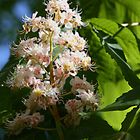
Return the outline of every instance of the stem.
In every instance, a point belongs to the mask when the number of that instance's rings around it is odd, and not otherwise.
[[[56,126],[56,127],[60,140],[64,140],[64,136],[63,131],[61,127],[61,123],[60,118],[56,105],[52,106],[53,108],[53,114],[52,114],[55,120]]]
[[[64,137],[63,132],[61,127],[61,123],[59,113],[57,109],[57,107],[58,106],[54,105],[51,107],[53,108],[49,107],[50,111],[54,118],[56,125],[57,132],[60,140],[64,140]],[[51,32],[50,35],[50,82],[53,87],[54,82],[53,67],[53,41],[52,40],[53,32]]]
[[[121,26],[123,27],[119,27],[121,28],[110,38],[113,38],[117,36],[125,27]]]
[[[53,45],[52,40],[53,32],[51,32],[50,37],[50,83],[53,84],[54,82],[53,68]]]
[[[61,95],[62,97],[65,96],[72,94],[73,93],[69,92]]]
[[[46,131],[55,131],[57,129],[53,128],[48,128],[36,127],[32,127],[35,129]]]

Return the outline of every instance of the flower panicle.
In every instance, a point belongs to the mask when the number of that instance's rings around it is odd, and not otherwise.
[[[36,126],[41,122],[44,120],[44,116],[42,114],[41,116],[39,112],[35,112],[37,113],[33,113],[32,115],[25,113],[20,113],[20,114],[18,113],[14,119],[15,120],[7,120],[6,126],[9,132],[9,134],[17,135],[25,128],[32,128]]]
[[[93,70],[94,66],[90,56],[88,54],[88,46],[87,41],[75,30],[78,28],[85,25],[82,21],[80,16],[81,12],[76,9],[71,9],[69,5],[67,0],[49,0],[48,3],[45,3],[46,7],[46,16],[44,17],[38,16],[38,12],[33,13],[32,18],[25,16],[24,19],[24,23],[23,28],[24,32],[27,36],[29,32],[36,32],[38,36],[30,38],[25,38],[20,40],[19,44],[12,48],[12,53],[21,60],[16,67],[14,72],[11,76],[6,82],[10,87],[22,89],[23,88],[30,88],[30,92],[28,97],[24,98],[24,104],[26,108],[25,113],[17,114],[13,121],[8,121],[7,128],[10,134],[18,135],[23,129],[36,126],[44,120],[43,115],[39,114],[40,110],[49,110],[52,114],[53,117],[58,117],[53,120],[60,121],[58,112],[56,106],[61,102],[63,105],[63,109],[65,109],[66,113],[63,120],[66,126],[73,125],[79,125],[81,118],[80,113],[86,111],[94,111],[97,109],[99,100],[93,85],[83,76],[83,79],[77,76],[79,71]],[[65,98],[63,93],[65,92],[65,85],[69,76],[70,80],[71,91],[68,93],[72,94],[73,98]]]

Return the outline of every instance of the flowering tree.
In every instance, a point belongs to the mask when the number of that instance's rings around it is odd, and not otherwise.
[[[91,19],[84,23],[81,19],[79,8],[71,9],[67,1],[68,0],[51,0],[45,3],[46,9],[45,8],[46,13],[45,17],[38,16],[38,12],[34,13],[31,18],[27,17],[24,18],[23,31],[21,31],[21,38],[19,43],[14,45],[11,49],[12,55],[14,55],[16,59],[16,64],[9,76],[3,83],[1,88],[8,87],[8,92],[14,91],[14,96],[7,92],[6,97],[9,102],[8,105],[9,111],[5,111],[5,109],[1,112],[2,116],[1,124],[6,131],[6,135],[5,139],[31,139],[35,139],[35,133],[39,135],[37,139],[54,139],[65,140],[73,139],[78,140],[85,139],[104,140],[105,138],[114,140],[137,139],[138,134],[134,132],[138,128],[136,121],[139,121],[139,107],[140,101],[139,88],[140,80],[134,71],[139,69],[138,65],[140,57],[135,35],[126,27],[139,25],[138,22],[130,24],[118,24],[112,21],[105,19],[95,18]],[[120,76],[118,79],[124,79],[120,86],[125,87],[127,82],[127,89],[123,95],[118,98],[111,104],[106,105],[102,101],[106,96],[100,92],[104,92],[105,88],[101,83],[105,80],[100,81],[100,75],[104,74],[112,80],[114,80],[112,75],[114,75],[118,72]],[[122,124],[121,129],[117,129],[108,121],[102,112],[128,109],[130,107],[134,107],[126,116]],[[99,74],[98,78],[93,75],[97,72]],[[96,63],[93,61],[95,56]],[[81,37],[82,33],[85,37]],[[135,54],[135,58],[131,54]],[[100,69],[104,69],[102,73]],[[104,68],[111,68],[107,70]]]

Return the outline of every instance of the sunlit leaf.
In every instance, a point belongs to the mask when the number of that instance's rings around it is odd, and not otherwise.
[[[114,103],[111,104],[100,110],[103,111],[112,111],[119,110],[123,110],[127,109],[132,106],[138,106],[140,103],[140,97],[139,90],[140,92],[140,87],[138,87],[125,93],[121,96],[118,98],[117,99]]]
[[[133,0],[135,1],[129,0],[122,0],[124,1],[120,0],[115,0],[116,2],[123,6],[130,12],[134,14],[139,17],[140,17],[140,8],[139,10],[140,5],[140,1],[138,0]]]
[[[90,53],[93,59],[96,63],[97,68],[96,71],[98,75],[97,77],[98,85],[98,92],[100,97],[100,108],[102,108],[112,103],[123,93],[129,90],[130,88],[127,82],[125,81],[120,69],[116,62],[110,56],[102,45],[100,39],[96,34],[96,33],[91,30],[86,28],[86,30],[81,31],[81,34],[85,36],[88,40],[88,44],[90,45]],[[118,129],[122,128],[121,127],[121,122],[123,121],[126,114],[126,111],[122,111],[124,112],[114,112],[102,113],[103,118],[111,125],[115,128]],[[114,121],[115,118],[115,123]],[[94,77],[93,78],[94,80]]]
[[[114,58],[120,67],[125,78],[128,82],[130,86],[134,88],[140,85],[140,80],[135,74],[132,70],[130,66],[115,52],[108,44],[107,42],[105,45],[105,47],[107,51],[111,56],[113,58]]]
[[[129,130],[129,134],[130,133],[134,136],[136,140],[139,140],[140,135],[139,131],[140,127],[140,111],[137,115],[137,117],[135,121],[135,125],[134,123],[133,127],[131,127],[131,129]]]
[[[127,28],[124,28],[118,26],[117,23],[114,22],[110,20],[104,19],[103,19],[94,18],[89,21],[92,25],[95,28],[99,30],[101,30],[106,33],[110,35],[110,36],[114,36],[114,37],[120,45],[123,50],[125,56],[128,63],[132,68],[133,71],[139,70],[140,68],[140,54],[137,43],[136,39],[132,32]],[[120,32],[117,31],[121,30],[120,31]],[[122,30],[120,29],[122,28]]]
[[[131,127],[135,117],[136,117],[137,112],[139,108],[139,106],[135,108],[134,108],[128,113],[127,114],[125,119],[122,123],[122,126],[121,131],[127,132]]]
[[[66,129],[67,131],[66,136],[66,140],[72,140],[70,139],[77,140],[81,140],[81,139],[94,137],[94,138],[102,136],[102,137],[106,137],[105,136],[114,134],[115,132],[112,128],[107,122],[97,115],[94,114],[94,115],[89,118],[91,119],[83,120],[81,121],[80,125],[74,128]],[[103,127],[100,127],[101,126]]]

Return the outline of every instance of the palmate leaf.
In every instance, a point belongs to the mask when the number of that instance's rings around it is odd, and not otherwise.
[[[103,138],[109,135],[111,135],[115,134],[116,130],[115,132],[112,127],[104,120],[98,115],[96,114],[91,114],[93,115],[89,118],[91,119],[83,120],[81,121],[80,125],[74,128],[68,128],[64,130],[66,130],[65,137],[66,140],[80,140],[85,138],[89,138],[89,139],[93,137],[95,139],[99,137],[102,137]]]
[[[131,128],[129,131],[129,134],[130,132],[132,136],[133,134],[133,137],[136,139],[134,140],[139,140],[140,136],[139,129],[140,131],[140,111],[139,113],[138,111],[137,116],[135,120],[135,123]]]
[[[48,139],[47,136],[46,136],[44,131],[40,131],[33,129],[27,129],[29,130],[25,130],[20,134],[16,136],[12,135],[11,136],[5,135],[5,138],[2,140],[47,140]]]
[[[114,36],[114,37],[123,50],[125,56],[128,64],[131,66],[133,71],[136,71],[140,69],[140,54],[137,43],[136,39],[132,32],[127,28],[123,28],[119,33],[118,31],[122,28],[118,26],[117,23],[114,22],[110,20],[104,19],[92,18],[94,19],[89,20],[89,21],[93,27],[97,29],[97,30],[101,30],[106,33],[110,35],[110,36]]]
[[[126,16],[125,14],[126,10],[124,6],[119,3],[118,3],[115,1],[109,0],[105,0],[107,1],[102,1],[98,16],[99,18],[103,18],[110,19],[119,23],[122,23],[124,20]],[[95,17],[94,15],[93,17]]]
[[[88,39],[88,43],[90,46],[90,47],[89,51],[92,58],[96,63],[97,68],[96,71],[98,75],[97,74],[98,87],[98,91],[100,99],[100,108],[103,108],[109,104],[113,103],[116,99],[117,98],[122,95],[122,93],[126,92],[126,91],[130,90],[130,86],[129,86],[127,81],[125,81],[124,77],[123,77],[120,69],[116,62],[111,57],[106,51],[105,49],[102,45],[100,39],[95,32],[91,31],[93,30],[89,28],[85,28],[87,29],[80,31],[82,32],[80,33]],[[104,112],[102,113],[102,117],[112,126],[116,129],[120,129],[121,125],[122,120],[123,121],[127,111],[123,111],[121,112]],[[92,77],[91,75],[91,79],[94,79],[93,75]]]
[[[101,137],[90,139],[88,140],[136,140],[130,133],[124,132],[119,132],[115,134],[110,136],[104,137],[101,136]]]
[[[113,136],[108,139],[110,140],[135,140],[135,139],[130,133],[126,132],[120,132],[118,133]]]
[[[105,0],[107,1],[102,1],[101,6],[99,12],[99,16],[97,17],[103,18],[110,19],[117,22],[122,23],[124,21],[128,21],[135,22],[135,20],[134,19],[130,17],[130,15],[135,15],[135,17],[140,17],[140,11],[139,7],[140,5],[140,1],[138,0],[113,0],[115,1],[109,0]],[[127,17],[127,14],[129,13],[129,17]],[[137,22],[140,21],[138,18],[137,21]]]
[[[76,1],[78,0],[73,0],[74,3],[75,1],[75,5],[79,5],[80,8],[81,6],[82,12],[82,17],[85,19],[89,19],[95,17],[110,19],[117,22],[117,23],[121,23],[125,21],[126,22],[133,22],[140,21],[140,19],[139,18],[136,20],[130,17],[132,16],[129,15],[135,15],[135,17],[139,17],[140,17],[140,8],[139,10],[140,5],[140,1],[138,0],[105,0],[92,0],[88,1],[86,0],[82,0]]]
[[[134,1],[130,0],[122,0],[124,1],[120,0],[115,0],[115,2],[116,2],[123,6],[130,12],[134,14],[138,17],[140,17],[140,7],[139,9],[140,5],[140,1],[138,0],[132,0]]]
[[[105,45],[105,47],[107,51],[111,56],[113,58],[114,58],[120,67],[125,78],[128,82],[131,87],[134,88],[140,85],[140,80],[132,70],[130,66],[115,52],[108,44],[107,42]]]
[[[122,123],[122,127],[120,131],[122,131],[126,132],[130,129],[133,124],[133,120],[134,122],[138,109],[139,111],[139,106],[138,106],[134,108],[128,113],[127,114],[125,119]]]
[[[139,95],[140,91],[140,87],[138,87],[125,93],[123,95],[116,99],[117,100],[113,103],[100,110],[101,111],[109,111],[124,110],[130,108],[128,107],[136,106],[140,105],[140,93]]]
[[[100,10],[100,5],[102,4],[102,0],[89,0],[91,1],[83,0],[77,0],[79,1],[75,0],[72,0],[73,3],[71,5],[74,9],[75,5],[78,5],[81,10],[82,8],[82,19],[89,19],[93,17],[97,17]]]

